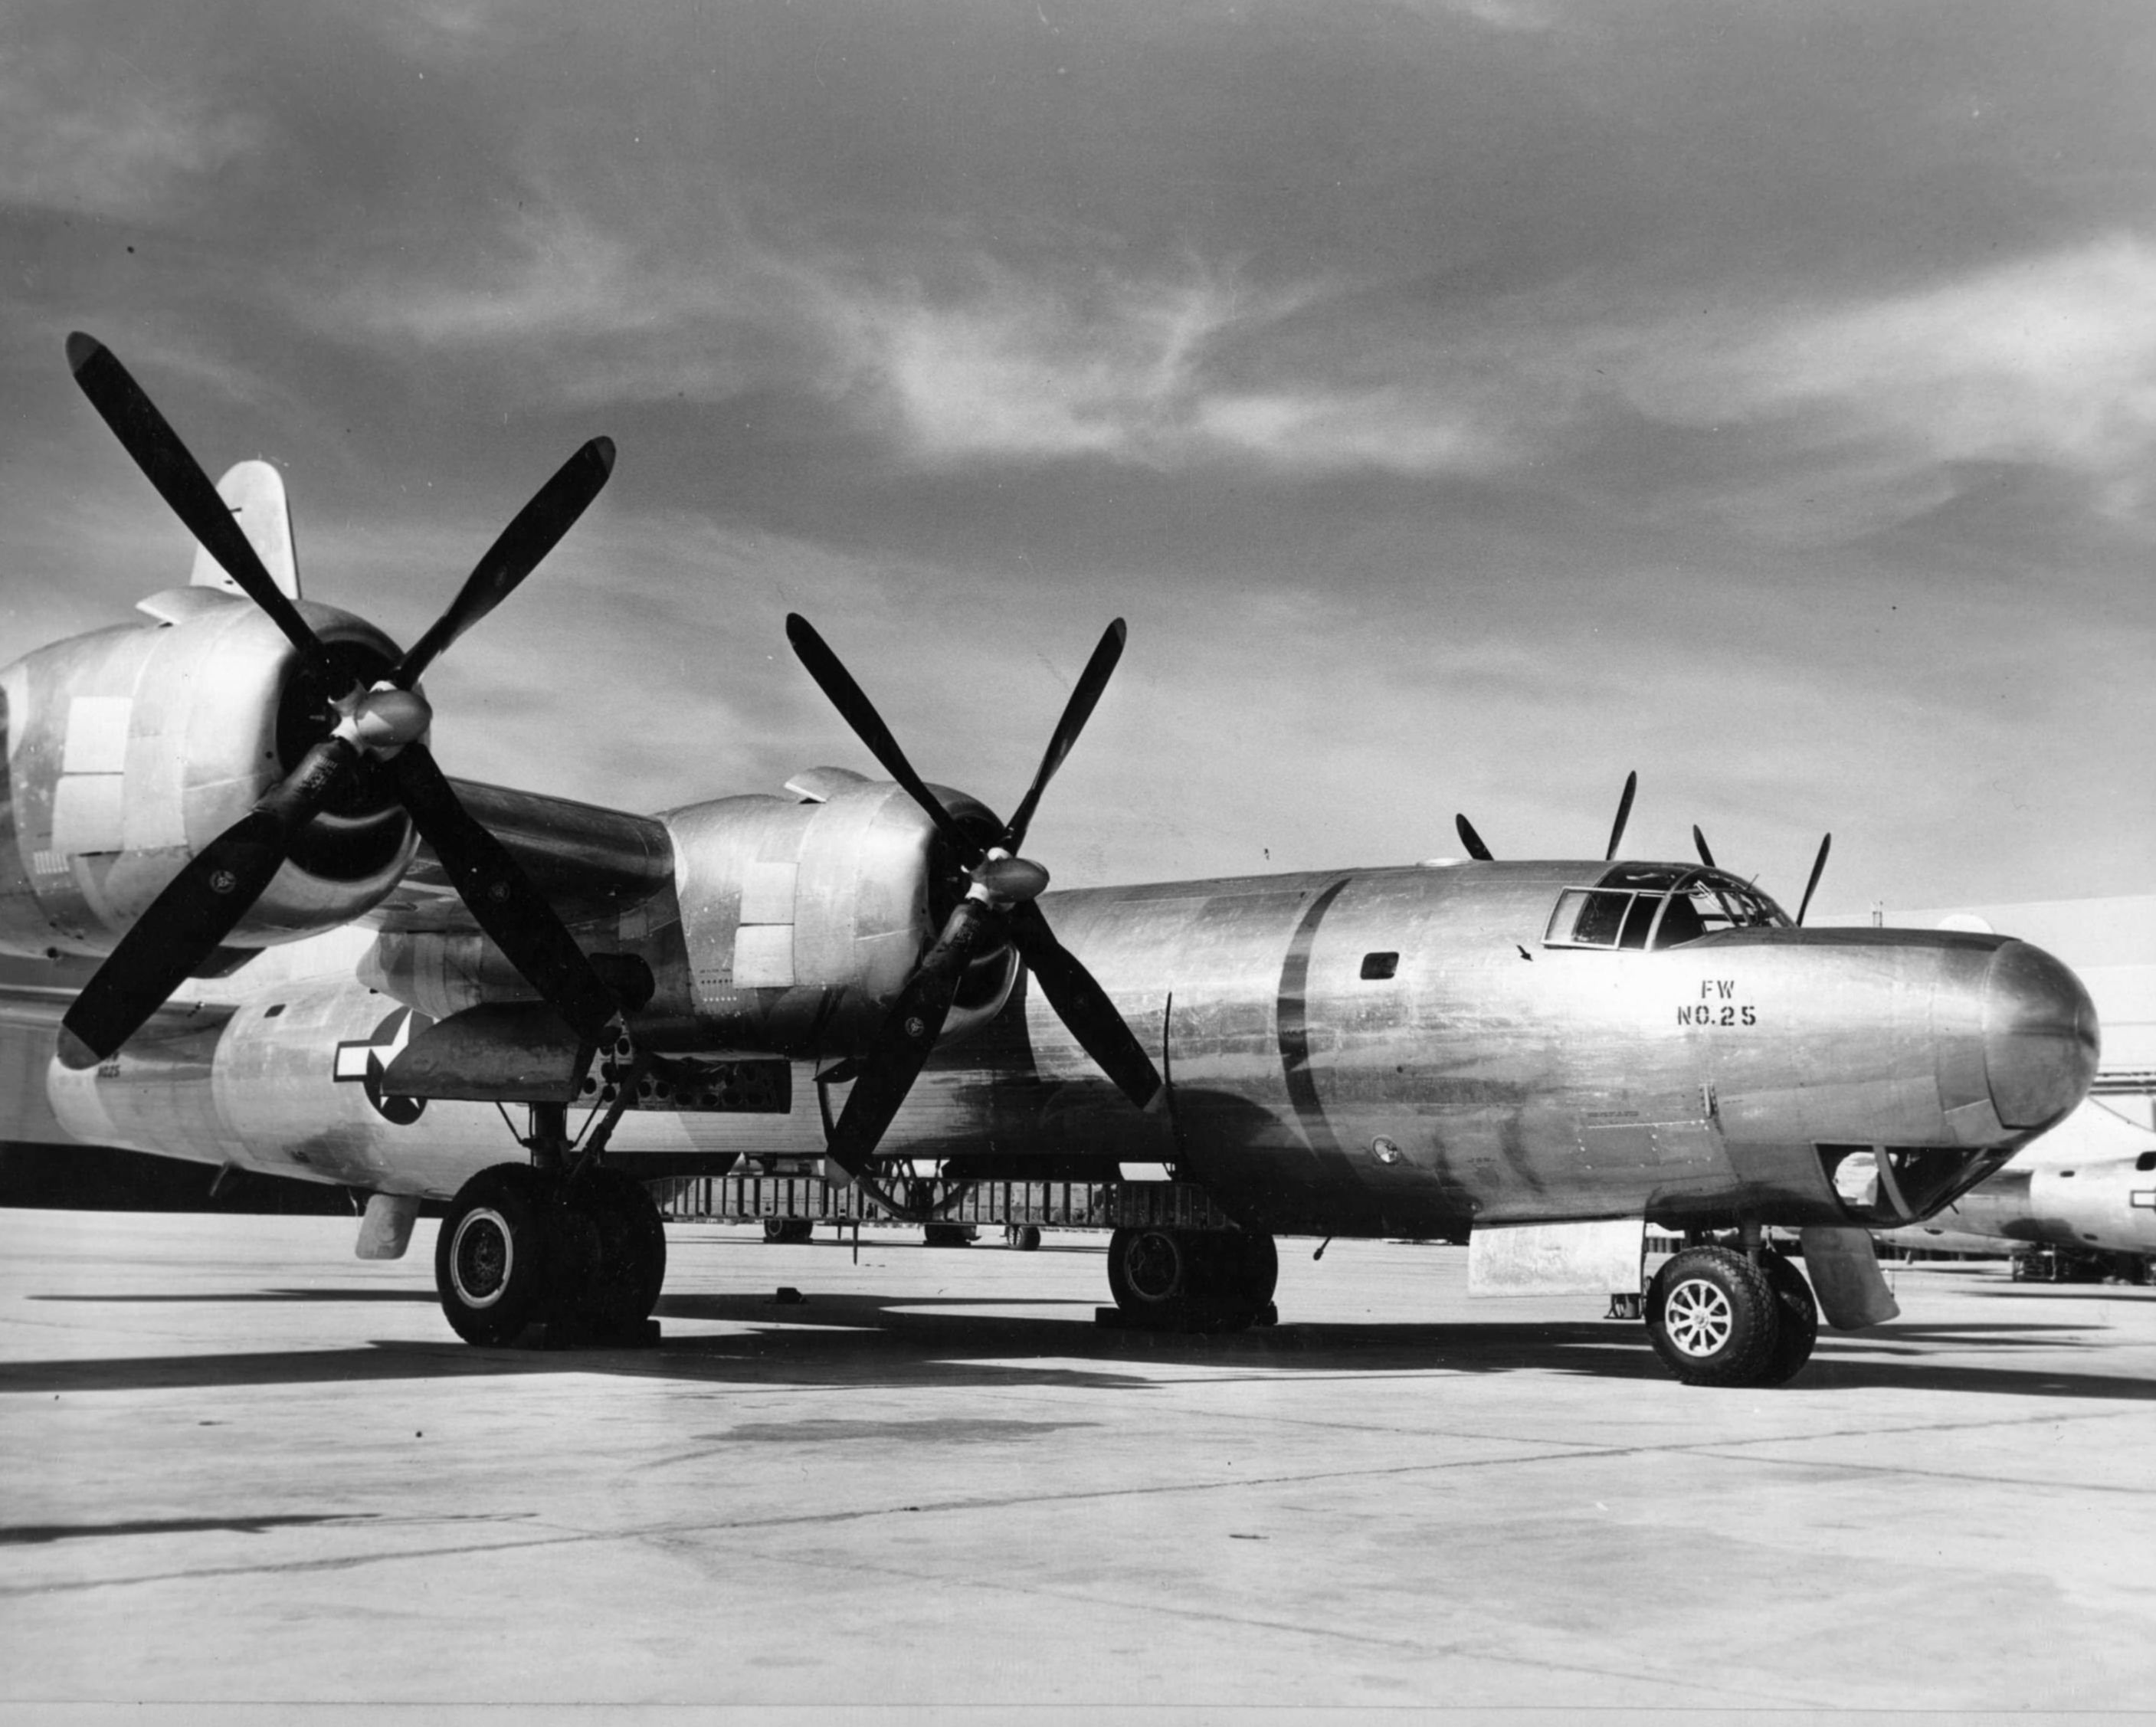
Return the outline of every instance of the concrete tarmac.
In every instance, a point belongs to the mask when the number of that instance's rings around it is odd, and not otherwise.
[[[1284,1710],[1635,1711],[2150,1711],[2156,1696],[2156,1290],[2015,1285],[2000,1266],[1900,1268],[1901,1321],[1855,1338],[1829,1334],[1795,1385],[1768,1393],[1686,1389],[1661,1370],[1638,1324],[1603,1321],[1591,1299],[1468,1300],[1463,1250],[1383,1242],[1283,1242],[1279,1329],[1225,1339],[1164,1338],[1096,1328],[1106,1285],[1101,1237],[1052,1233],[1042,1252],[925,1249],[901,1231],[780,1248],[741,1228],[672,1226],[662,1346],[647,1350],[472,1349],[454,1340],[434,1303],[429,1224],[398,1264],[356,1262],[347,1221],[8,1211],[0,1269],[0,1702],[18,1719],[138,1703],[215,1705],[218,1719],[287,1719],[298,1704],[722,1704],[747,1718],[849,1705],[912,1719],[1117,1707],[1184,1719]]]

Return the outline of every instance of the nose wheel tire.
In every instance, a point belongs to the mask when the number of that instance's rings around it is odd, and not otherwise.
[[[1665,1364],[1686,1385],[1753,1386],[1781,1382],[1768,1376],[1778,1365],[1782,1300],[1765,1272],[1741,1252],[1717,1246],[1686,1249],[1669,1260],[1656,1274],[1648,1291],[1645,1316],[1650,1344]],[[1801,1359],[1787,1370],[1793,1375]]]
[[[1764,1255],[1760,1265],[1776,1299],[1776,1337],[1768,1360],[1757,1384],[1769,1386],[1787,1384],[1810,1360],[1818,1334],[1820,1315],[1816,1300],[1803,1272],[1790,1260],[1776,1252]]]

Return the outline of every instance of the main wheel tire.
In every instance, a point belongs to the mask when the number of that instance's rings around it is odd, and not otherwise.
[[[768,1218],[763,1221],[763,1239],[768,1244],[803,1244],[813,1240],[814,1221],[808,1219]]]
[[[602,1331],[639,1326],[650,1314],[663,1286],[667,1257],[664,1225],[646,1188],[618,1170],[603,1168],[589,1172],[573,1184],[567,1197],[570,1206],[589,1220],[595,1236],[593,1262],[575,1305],[578,1314]]]
[[[528,1166],[503,1164],[480,1172],[462,1188],[442,1221],[436,1242],[435,1272],[438,1291],[445,1316],[457,1334],[470,1344],[495,1346],[511,1341],[545,1312],[559,1246],[551,1226],[549,1195],[538,1174]]]
[[[1646,1323],[1650,1339],[1657,1354],[1683,1382],[1692,1385],[1738,1386],[1760,1385],[1776,1345],[1780,1304],[1763,1272],[1742,1253],[1720,1246],[1687,1248],[1670,1259],[1656,1274],[1647,1293]]]
[[[1136,1229],[1124,1228],[1114,1231],[1109,1247],[1108,1272],[1111,1291],[1119,1308],[1139,1317],[1160,1318],[1175,1311],[1192,1292],[1194,1265],[1189,1238],[1177,1231],[1155,1228]]]
[[[1275,1240],[1268,1232],[1238,1231],[1226,1239],[1235,1244],[1230,1254],[1233,1282],[1230,1293],[1249,1303],[1254,1312],[1263,1308],[1272,1301],[1277,1286],[1279,1260]]]
[[[1817,1303],[1804,1272],[1783,1255],[1770,1252],[1763,1256],[1761,1268],[1777,1302],[1776,1337],[1768,1360],[1754,1383],[1764,1386],[1782,1385],[1791,1380],[1809,1361],[1817,1339],[1820,1316]]]
[[[1270,1301],[1270,1277],[1276,1277],[1277,1262],[1270,1236],[1249,1236],[1238,1232],[1188,1231],[1152,1227],[1116,1230],[1111,1240],[1108,1265],[1110,1286],[1119,1309],[1142,1324],[1173,1329],[1213,1333],[1243,1330],[1253,1324]],[[1261,1282],[1266,1284],[1265,1298],[1257,1299],[1250,1293]]]

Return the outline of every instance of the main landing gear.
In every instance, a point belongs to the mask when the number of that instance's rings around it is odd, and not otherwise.
[[[1674,1255],[1657,1272],[1646,1292],[1645,1318],[1650,1342],[1659,1357],[1687,1385],[1767,1388],[1786,1384],[1807,1363],[1816,1339],[1820,1313],[1804,1275],[1778,1252],[1763,1251],[1755,1260],[1743,1251],[1720,1246],[1695,1246]]]
[[[603,1160],[603,1153],[644,1071],[641,1056],[626,1063],[604,1117],[572,1163],[564,1104],[534,1102],[530,1107],[529,1164],[498,1164],[474,1176],[457,1195],[442,1223],[435,1247],[436,1284],[445,1316],[459,1337],[479,1345],[508,1344],[534,1322],[547,1326],[549,1342],[632,1344],[656,1341],[658,1328],[649,1317],[664,1282],[666,1257],[664,1226],[648,1190]],[[617,1046],[624,1059],[634,1053],[625,1035]]]
[[[567,1175],[528,1165],[501,1164],[480,1172],[461,1189],[442,1221],[434,1255],[436,1282],[444,1314],[460,1338],[476,1344],[506,1344],[535,1322],[567,1336],[597,1342],[645,1341],[654,1330],[648,1322],[664,1281],[666,1252],[663,1223],[647,1190],[620,1172],[603,1166]]]
[[[1148,1227],[1117,1229],[1111,1236],[1108,1256],[1109,1282],[1116,1305],[1114,1314],[1124,1325],[1153,1329],[1216,1332],[1235,1331],[1276,1322],[1272,1300],[1279,1272],[1276,1251],[1270,1235],[1244,1231],[1198,1231]]]

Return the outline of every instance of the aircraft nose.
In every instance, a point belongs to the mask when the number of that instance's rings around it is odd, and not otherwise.
[[[2100,1041],[2096,1010],[2083,985],[2068,968],[2045,951],[2026,943],[2011,940],[1995,951],[1986,972],[1982,994],[1985,1073],[1994,1108],[2003,1124],[2015,1129],[2043,1128],[2063,1117],[2084,1098],[2097,1072]]]

